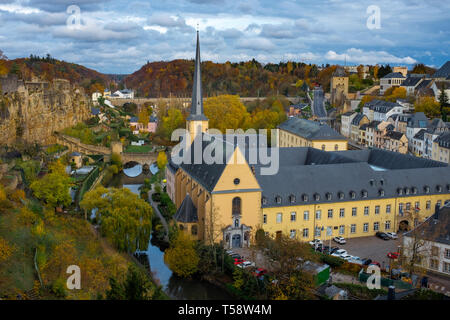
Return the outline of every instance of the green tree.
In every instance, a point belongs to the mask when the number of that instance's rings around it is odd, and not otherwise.
[[[162,123],[161,130],[163,135],[166,139],[170,139],[173,131],[178,128],[184,127],[183,126],[185,122],[184,118],[180,110],[173,108],[170,109],[168,109],[168,115],[163,117],[162,119]]]
[[[100,225],[102,234],[111,240],[120,251],[134,252],[137,249],[146,249],[151,230],[151,219],[153,211],[151,207],[145,200],[141,199],[129,190],[125,188],[120,189],[112,188],[108,189],[99,187],[86,193],[80,203],[80,207],[89,212],[93,209],[98,209],[97,215]]]
[[[198,269],[199,258],[194,246],[194,242],[183,232],[179,232],[177,236],[173,242],[170,248],[166,250],[164,257],[170,269],[176,274],[181,277],[189,277],[195,273]]]
[[[447,110],[445,110],[449,108],[447,92],[446,94],[444,84],[442,84],[442,86],[440,89],[439,102],[440,106],[440,110],[443,122],[447,122]]]
[[[69,206],[72,200],[69,191],[69,189],[72,185],[70,177],[65,173],[65,169],[60,161],[56,161],[50,165],[49,169],[49,173],[42,178],[38,180],[33,181],[30,186],[33,191],[35,196],[39,199],[43,201],[50,206],[55,208],[58,206]]]

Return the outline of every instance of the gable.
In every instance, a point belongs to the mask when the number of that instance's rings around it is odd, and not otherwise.
[[[261,189],[251,169],[239,147],[236,147],[233,154],[228,161],[221,175],[214,188],[213,192],[222,191],[250,190],[255,191]],[[239,184],[235,184],[234,181],[235,179],[239,179]]]

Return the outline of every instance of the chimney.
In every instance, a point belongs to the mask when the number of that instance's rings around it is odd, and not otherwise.
[[[388,288],[388,293],[387,300],[395,300],[395,286],[391,285]]]

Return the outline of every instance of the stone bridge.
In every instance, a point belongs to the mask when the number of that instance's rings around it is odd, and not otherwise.
[[[134,162],[138,163],[142,165],[146,165],[150,166],[155,162],[156,162],[157,157],[157,153],[152,152],[148,153],[132,153],[123,152],[121,155],[122,163],[125,164],[130,162]]]
[[[57,144],[66,146],[72,152],[78,152],[82,154],[90,155],[97,154],[105,155],[109,156],[111,153],[111,149],[106,147],[86,144],[82,143],[80,139],[59,133],[56,133],[55,135]]]

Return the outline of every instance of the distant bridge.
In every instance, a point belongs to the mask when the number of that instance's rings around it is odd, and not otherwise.
[[[142,165],[146,165],[150,166],[155,162],[157,158],[157,154],[153,152],[145,153],[129,153],[123,152],[122,154],[121,152],[122,163],[126,164],[127,163],[131,162],[135,162]]]

